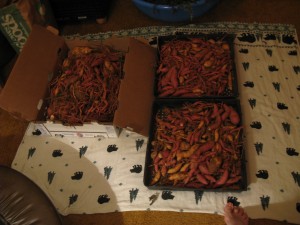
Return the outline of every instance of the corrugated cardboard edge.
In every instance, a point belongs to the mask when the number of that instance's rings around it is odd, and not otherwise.
[[[49,83],[59,64],[60,60],[65,58],[68,49],[78,45],[85,46],[91,46],[96,45],[102,42],[111,46],[116,49],[127,53],[125,58],[124,69],[125,74],[120,86],[119,99],[119,106],[115,114],[113,125],[122,128],[131,128],[132,131],[148,136],[150,124],[152,104],[154,99],[153,91],[154,79],[154,71],[156,60],[156,49],[143,42],[130,37],[122,38],[113,37],[104,41],[96,41],[78,40],[70,41],[56,35],[42,27],[35,25],[12,71],[6,84],[0,94],[0,107],[7,111],[19,119],[24,119],[28,121],[44,121],[43,114],[44,110],[39,108],[41,101],[45,102],[49,89]]]
[[[132,38],[129,43],[129,52],[126,54],[124,68],[125,73],[124,78],[121,82],[119,93],[119,105],[114,117],[114,125],[132,130],[145,136],[149,135],[151,117],[152,109],[152,105],[154,98],[153,88],[155,75],[156,53],[156,49],[137,40]]]
[[[104,44],[109,46],[113,48],[115,50],[123,52],[124,54],[128,52],[128,50],[129,42],[131,38],[129,37],[116,37],[114,36],[104,40],[97,40],[77,39],[67,39],[65,40],[67,45],[70,49],[75,48],[73,47],[87,46],[94,48],[96,48]]]
[[[0,94],[0,107],[9,112],[18,118],[27,120],[28,121],[32,121],[37,119],[39,112],[39,107],[44,99],[48,87],[48,83],[55,68],[60,54],[62,54],[63,49],[67,49],[63,38],[55,35],[41,26],[34,25],[30,35],[21,53],[18,58],[6,83]]]

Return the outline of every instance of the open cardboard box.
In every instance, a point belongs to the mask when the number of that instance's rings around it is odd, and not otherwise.
[[[0,94],[0,107],[10,113],[15,117],[42,125],[52,135],[59,135],[86,136],[96,136],[99,134],[109,137],[118,137],[119,128],[125,128],[143,135],[148,136],[151,117],[151,109],[154,98],[153,90],[156,58],[156,49],[136,39],[128,37],[120,38],[114,37],[101,41],[73,40],[67,40],[59,36],[40,26],[34,26],[24,47],[16,62],[8,79]],[[56,74],[59,66],[67,55],[68,50],[76,46],[88,46],[95,47],[101,43],[111,45],[114,49],[126,52],[124,66],[124,78],[122,79],[118,98],[119,102],[118,108],[111,123],[102,123],[98,122],[85,124],[81,126],[65,126],[58,122],[50,122],[46,120],[47,96],[49,96],[49,83]]]

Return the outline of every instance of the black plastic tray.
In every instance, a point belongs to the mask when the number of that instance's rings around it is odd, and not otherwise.
[[[241,130],[239,137],[239,142],[243,144],[239,147],[241,163],[241,178],[238,182],[233,185],[224,187],[211,188],[205,187],[196,187],[198,188],[190,187],[186,187],[181,185],[175,186],[171,184],[158,183],[151,185],[151,182],[154,175],[153,161],[151,158],[152,141],[155,141],[155,137],[156,127],[155,117],[162,107],[179,107],[186,103],[193,103],[197,101],[212,103],[224,103],[228,105],[233,107],[238,113],[240,117],[240,122],[236,126],[242,126],[242,119],[240,105],[239,100],[235,99],[156,99],[153,104],[152,111],[152,117],[150,131],[149,139],[146,154],[144,172],[144,177],[143,181],[145,186],[146,186],[150,189],[169,190],[180,190],[187,191],[198,190],[202,190],[216,192],[223,192],[228,191],[239,192],[247,190],[247,177],[245,161],[245,150],[243,136],[243,130]]]
[[[228,44],[230,49],[230,56],[232,65],[231,75],[232,73],[232,90],[228,89],[228,85],[225,89],[220,95],[211,95],[203,93],[203,94],[199,96],[185,97],[181,97],[184,98],[235,98],[239,95],[238,91],[237,80],[237,76],[234,57],[234,42],[236,35],[234,34],[220,32],[218,33],[211,33],[207,34],[203,33],[199,33],[196,35],[186,35],[182,34],[174,35],[162,36],[158,36],[157,53],[158,57],[157,58],[157,69],[160,62],[160,54],[161,48],[164,44],[173,40],[188,40],[191,38],[200,38],[205,41],[209,40],[211,39],[215,41],[222,40]],[[180,96],[173,96],[159,97],[158,85],[159,75],[156,71],[155,80],[154,93],[155,97],[160,98],[181,98]]]

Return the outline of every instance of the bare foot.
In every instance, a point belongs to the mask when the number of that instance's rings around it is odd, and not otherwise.
[[[249,218],[245,211],[242,209],[244,208],[233,206],[233,204],[228,202],[224,208],[224,220],[226,224],[227,225],[248,225]]]

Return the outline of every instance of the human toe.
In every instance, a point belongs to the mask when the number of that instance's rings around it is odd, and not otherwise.
[[[234,208],[232,203],[230,202],[229,202],[225,205],[224,210],[224,212],[227,213],[232,213],[233,209]]]

